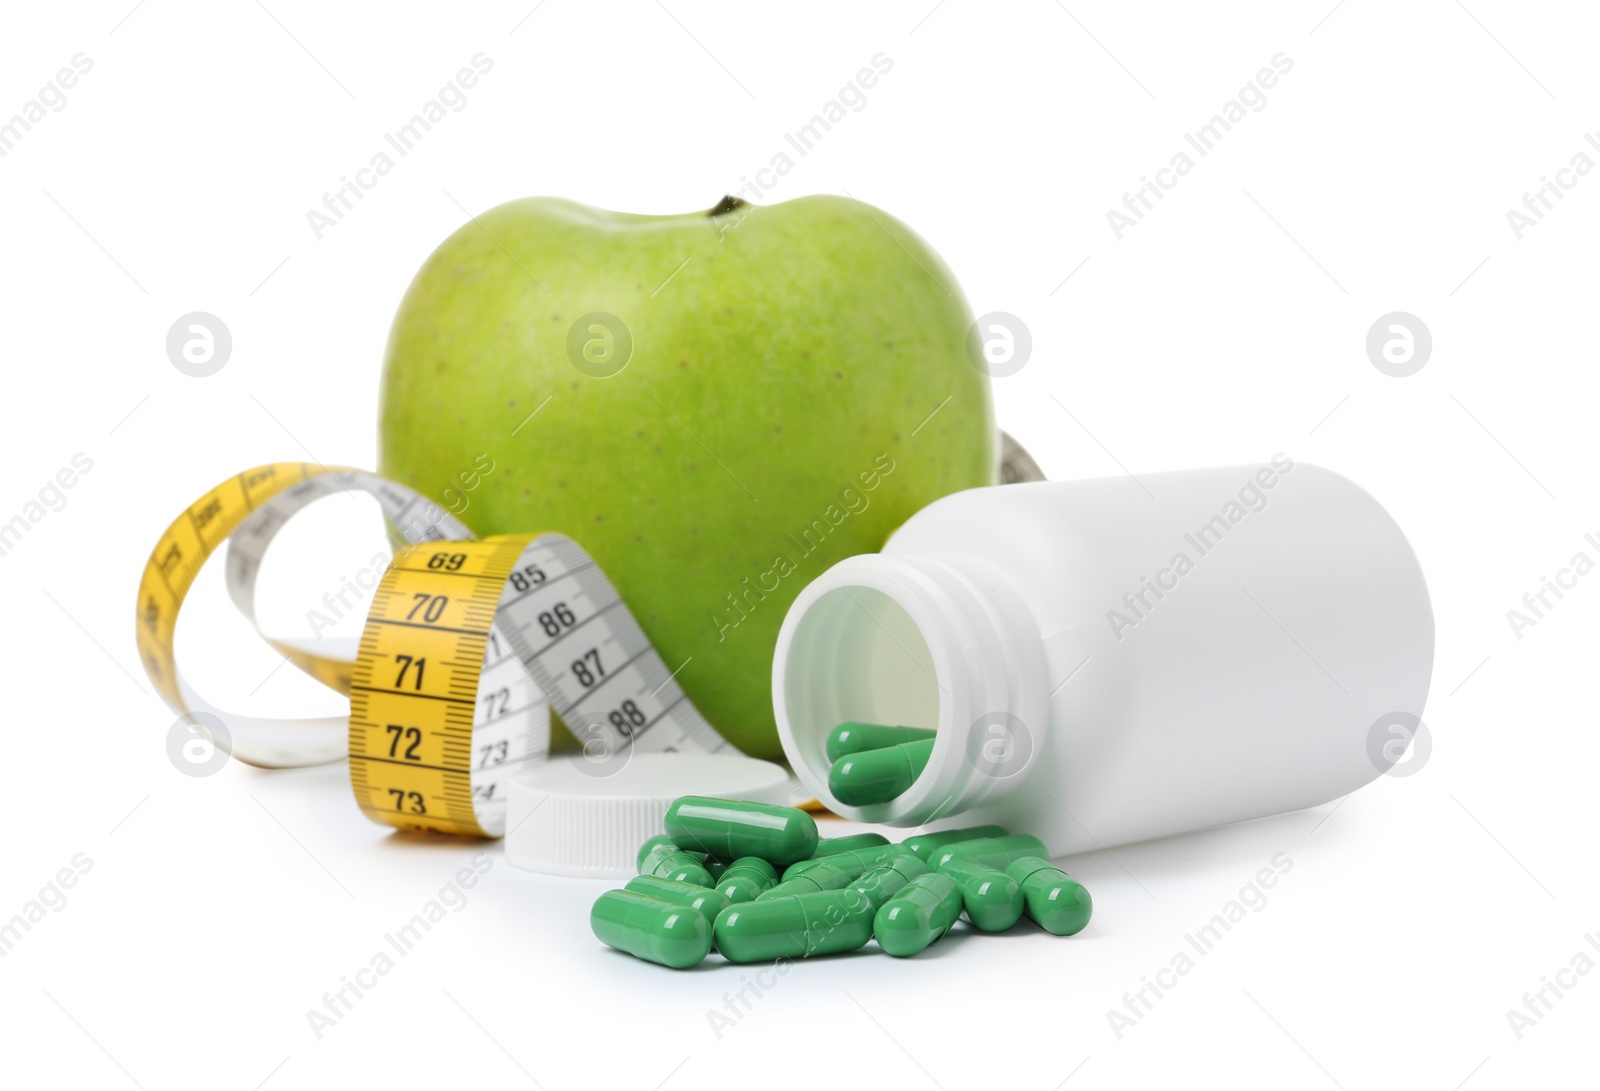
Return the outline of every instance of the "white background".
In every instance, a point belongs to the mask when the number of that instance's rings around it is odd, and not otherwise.
[[[0,119],[83,51],[94,69],[0,161],[0,293],[6,382],[0,520],[11,518],[79,451],[94,468],[0,565],[7,689],[0,920],[19,910],[79,852],[93,867],[0,962],[0,1069],[7,1084],[170,1087],[416,1086],[671,1087],[739,1082],[963,1087],[1156,1086],[1489,1088],[1589,1082],[1600,973],[1584,977],[1519,1039],[1506,1017],[1598,934],[1593,669],[1600,575],[1584,579],[1519,641],[1505,615],[1600,532],[1595,466],[1594,258],[1600,177],[1586,176],[1520,241],[1505,216],[1600,130],[1592,12],[1495,0],[1199,5],[932,2],[766,6],[699,3],[391,5],[123,2],[10,7],[0,37]],[[975,311],[1008,310],[1032,328],[1033,360],[997,387],[999,418],[1057,478],[1256,461],[1279,451],[1344,472],[1374,492],[1408,532],[1429,579],[1438,625],[1430,761],[1413,777],[1385,777],[1338,806],[1068,861],[1097,899],[1094,924],[1080,937],[956,935],[914,961],[867,953],[797,966],[719,1038],[707,1016],[754,971],[717,963],[680,975],[603,950],[588,933],[587,908],[601,884],[541,878],[493,863],[469,899],[319,1041],[306,1018],[482,846],[390,836],[355,810],[340,766],[278,774],[234,766],[203,780],[179,775],[163,748],[172,715],[152,694],[133,650],[133,593],[141,563],[165,523],[215,481],[252,464],[289,458],[373,466],[378,371],[389,319],[412,272],[469,213],[538,193],[639,213],[704,209],[759,168],[877,52],[894,68],[763,200],[842,191],[891,211],[926,236],[959,274]],[[309,692],[229,616],[212,581],[186,617],[193,672],[220,701],[242,693],[264,712],[297,709]],[[480,50],[494,70],[344,221],[317,241],[304,216]],[[1280,51],[1294,69],[1138,226],[1116,239],[1105,215]],[[1119,1039],[1107,1019],[1278,852],[1294,862],[1267,900]],[[1412,311],[1433,331],[1433,357],[1413,378],[1380,375],[1363,346],[1377,316]],[[186,378],[166,358],[167,327],[197,309],[228,323],[234,354],[214,378]],[[296,590],[288,621],[372,553],[370,524],[351,520],[332,567]]]

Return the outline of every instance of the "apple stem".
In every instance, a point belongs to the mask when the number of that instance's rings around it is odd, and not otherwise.
[[[726,195],[706,214],[710,217],[715,217],[739,210],[747,206],[747,202],[740,198],[730,195]]]

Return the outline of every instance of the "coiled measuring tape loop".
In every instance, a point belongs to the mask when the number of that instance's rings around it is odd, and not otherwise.
[[[546,758],[552,708],[601,760],[596,775],[635,750],[731,750],[687,698],[607,578],[576,542],[556,534],[475,539],[447,512],[406,487],[364,471],[286,463],[255,468],[221,483],[179,516],[157,542],[140,580],[137,633],[141,661],[166,703],[185,718],[201,712],[222,720],[232,756],[267,768],[319,764],[348,756],[357,801],[368,817],[394,827],[479,836],[502,835],[507,778],[517,766]],[[297,667],[351,698],[350,716],[287,720],[243,716],[211,706],[177,667],[174,642],[178,613],[205,559],[226,540],[228,594],[257,629],[253,595],[263,556],[281,527],[304,506],[340,490],[371,494],[407,541],[378,583],[354,660],[329,655],[306,643],[260,635]]]
[[[415,492],[366,472],[331,468],[325,472],[310,474],[259,503],[227,536],[226,585],[231,601],[264,639],[301,670],[339,692],[349,694],[353,660],[329,654],[321,649],[292,640],[274,638],[263,633],[256,616],[255,599],[256,582],[263,558],[278,533],[295,514],[315,501],[338,492],[360,492],[374,497],[391,525],[399,529],[407,542],[472,538],[471,532],[452,515]],[[255,469],[249,473],[277,471],[278,466]]]

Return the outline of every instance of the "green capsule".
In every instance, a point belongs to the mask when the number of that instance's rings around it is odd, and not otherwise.
[[[761,898],[781,897],[826,890],[833,890],[846,887],[861,874],[864,868],[852,863],[841,864],[827,859],[817,861],[802,874],[794,874],[792,868],[785,872],[784,880],[762,894]]]
[[[779,882],[777,872],[770,863],[760,857],[746,857],[737,859],[730,863],[717,884],[716,890],[726,896],[730,903],[739,903],[753,900]]]
[[[810,859],[820,859],[824,857],[852,851],[875,848],[890,844],[887,838],[875,832],[867,832],[858,834],[834,838],[826,838],[819,841]]]
[[[838,725],[827,736],[825,747],[826,758],[831,764],[846,755],[866,750],[879,749],[904,743],[921,741],[935,737],[935,731],[928,729],[854,722],[846,722]]]
[[[653,897],[695,910],[707,919],[708,923],[714,923],[716,916],[730,904],[728,898],[713,889],[653,876],[637,876],[626,883],[625,890]]]
[[[968,918],[978,930],[991,933],[1007,931],[1018,923],[1024,911],[1024,896],[1018,881],[1005,873],[977,863],[957,859],[946,862],[939,870],[953,879],[961,893],[963,908]]]
[[[679,879],[677,872],[688,868],[689,863],[694,863],[709,874],[708,859],[704,853],[681,849],[667,835],[658,835],[647,840],[641,847],[638,854],[639,873],[643,875],[654,875]],[[690,876],[686,881],[700,883],[696,872],[691,869],[684,872]],[[669,870],[662,870],[663,864],[670,860]],[[700,885],[715,885],[709,882]]]
[[[1006,868],[1006,873],[1021,885],[1028,917],[1049,933],[1060,936],[1074,935],[1087,926],[1092,914],[1092,900],[1087,889],[1041,856],[1024,856],[1013,860]]]
[[[686,795],[673,802],[663,819],[667,833],[677,844],[692,846],[713,856],[730,859],[746,856],[758,856],[776,865],[785,865],[811,856],[818,842],[818,833],[814,818],[799,809],[758,803]]]
[[[872,906],[856,891],[845,889],[811,892],[732,905],[717,917],[714,930],[716,947],[729,962],[744,963],[849,951],[863,947],[872,934]]]
[[[890,858],[882,864],[866,872],[852,884],[851,888],[863,894],[873,906],[874,912],[912,880],[930,871],[927,864],[910,853]]]
[[[931,755],[935,740],[930,739],[848,754],[832,764],[828,781],[830,792],[842,803],[852,807],[887,802],[903,794],[922,773]]]
[[[858,874],[898,856],[911,854],[901,845],[885,844],[867,848],[838,853],[825,857],[815,857],[792,864],[783,872],[785,879],[801,875],[824,862],[843,867],[855,867]]]
[[[942,847],[931,854],[929,861],[935,870],[942,870],[945,863],[955,858],[985,865],[996,870],[1003,870],[1016,858],[1026,856],[1048,857],[1048,851],[1038,838],[1024,834],[1012,834],[1001,837],[972,839],[958,842]]]
[[[704,887],[715,887],[710,873],[704,866],[702,854],[681,850],[674,850],[660,855],[659,859],[647,858],[647,864],[654,859],[654,868],[646,874],[657,877]]]
[[[931,863],[930,857],[934,850],[957,842],[981,838],[996,838],[1006,836],[1009,832],[998,825],[985,825],[958,829],[953,829],[917,835],[907,838],[900,843],[921,859]]]
[[[595,902],[591,914],[591,926],[595,936],[607,945],[642,959],[678,969],[691,967],[701,962],[712,948],[713,927],[702,914],[687,907],[631,891],[614,890],[605,893]]]
[[[883,951],[896,957],[905,957],[919,953],[941,937],[953,926],[962,909],[961,895],[951,876],[930,871],[912,880],[877,909],[873,922],[873,933]]]
[[[654,836],[646,840],[640,847],[637,854],[637,863],[639,874],[649,874],[656,864],[665,856],[679,850],[671,838],[664,834]]]

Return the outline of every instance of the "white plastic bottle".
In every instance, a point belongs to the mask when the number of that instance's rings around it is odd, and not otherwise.
[[[1130,477],[1010,485],[964,491],[937,501],[903,524],[880,553],[852,557],[834,566],[803,590],[788,612],[777,643],[773,683],[779,737],[797,773],[827,806],[848,817],[903,826],[997,824],[1041,837],[1055,855],[1084,851],[1308,807],[1336,799],[1375,778],[1400,757],[1392,725],[1420,718],[1430,682],[1434,637],[1431,607],[1419,564],[1399,527],[1373,498],[1342,476],[1279,455],[1265,464]],[[845,720],[937,728],[932,758],[911,789],[889,802],[854,808],[829,793],[825,736]]]

